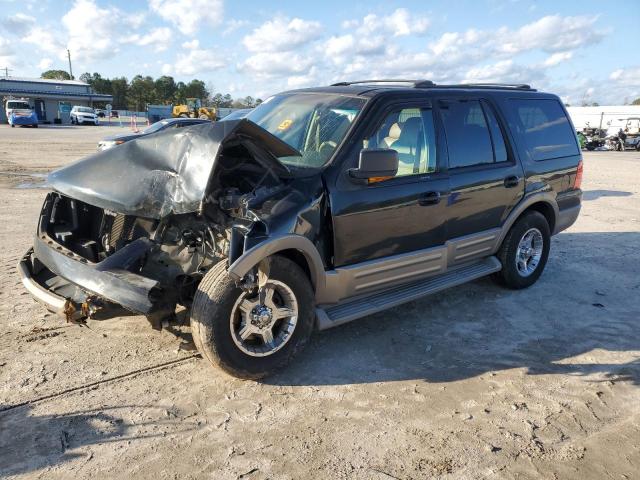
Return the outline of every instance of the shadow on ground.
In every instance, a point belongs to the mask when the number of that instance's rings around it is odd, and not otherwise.
[[[112,442],[133,442],[148,438],[162,437],[168,429],[171,433],[186,432],[194,429],[194,425],[173,419],[176,413],[152,406],[126,405],[96,410],[84,410],[64,414],[44,415],[35,414],[31,406],[27,405],[0,413],[0,460],[0,476],[22,474],[83,458],[89,461],[93,455],[89,448],[82,451],[84,447]],[[159,417],[144,421],[129,422],[122,419],[122,412],[130,412],[141,409],[146,414]]]
[[[613,352],[640,351],[640,275],[640,263],[637,252],[640,248],[640,232],[617,233],[566,233],[554,238],[549,264],[539,282],[531,288],[520,291],[505,290],[486,278],[315,335],[304,353],[278,375],[267,379],[265,383],[277,385],[309,385],[356,384],[405,380],[423,380],[429,382],[454,382],[498,370],[525,367],[529,374],[588,375],[601,373],[605,378],[618,378],[640,385],[640,364],[637,359],[621,364],[582,362],[580,358],[569,361],[573,357],[598,349]],[[617,255],[608,257],[605,253],[615,251]]]
[[[632,195],[632,192],[625,191],[609,190],[588,190],[583,192],[582,200],[589,201],[596,200],[602,197],[627,197]]]

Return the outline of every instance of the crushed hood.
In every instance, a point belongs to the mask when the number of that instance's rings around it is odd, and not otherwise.
[[[186,128],[172,129],[132,140],[117,147],[96,153],[50,174],[48,178],[49,185],[58,192],[92,205],[125,214],[151,218],[161,218],[167,215],[195,212],[199,209],[204,198],[211,174],[218,157],[226,142],[247,140],[263,152],[258,161],[278,175],[287,176],[289,172],[286,166],[278,161],[278,157],[301,155],[298,151],[248,119],[239,120],[205,123]]]

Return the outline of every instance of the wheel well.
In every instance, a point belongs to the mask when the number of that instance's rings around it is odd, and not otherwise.
[[[546,219],[549,225],[550,231],[552,233],[554,232],[556,220],[555,216],[555,212],[553,208],[549,203],[545,202],[537,202],[528,207],[521,215],[521,216],[529,211],[537,211],[543,215]]]
[[[287,249],[276,252],[276,255],[280,255],[285,257],[292,261],[301,267],[307,277],[313,286],[315,280],[311,276],[311,272],[306,258],[304,254],[300,251],[296,249]]]

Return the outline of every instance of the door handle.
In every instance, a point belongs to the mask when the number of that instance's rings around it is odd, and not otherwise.
[[[515,187],[519,185],[520,180],[518,176],[512,175],[514,176],[509,176],[504,179],[504,186],[507,188],[511,188]]]
[[[434,205],[439,203],[441,199],[441,195],[440,192],[432,191],[433,192],[428,192],[422,195],[421,196],[418,201],[418,204],[422,206]]]

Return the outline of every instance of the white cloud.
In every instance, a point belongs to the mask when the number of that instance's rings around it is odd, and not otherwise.
[[[194,39],[190,41],[186,41],[182,43],[182,47],[189,50],[196,49],[199,47],[199,41],[198,39]]]
[[[122,42],[125,43],[130,43],[142,46],[152,46],[155,52],[161,52],[167,50],[171,43],[174,36],[170,28],[164,27],[159,27],[152,30],[144,35],[135,34]]]
[[[117,32],[121,32],[138,25],[140,20],[137,15],[129,15],[114,7],[99,8],[94,0],[76,0],[73,6],[62,18],[62,24],[66,27],[68,38],[67,45],[75,59],[81,62],[88,62],[112,57],[119,52],[118,44],[119,42]]]
[[[563,17],[559,15],[544,16],[536,21],[523,26],[515,31],[511,31],[507,29],[501,29],[498,33],[498,39],[502,41],[501,51],[511,54],[534,49],[539,49],[549,52],[558,52],[567,51],[599,42],[604,34],[593,27],[599,17],[587,15],[568,17]]]
[[[222,32],[222,36],[226,36],[250,24],[249,20],[242,20],[232,19],[225,22],[225,28]]]
[[[550,67],[555,66],[569,60],[573,57],[573,52],[570,51],[566,52],[558,52],[551,55],[543,62],[543,66]]]
[[[9,32],[14,34],[21,35],[27,32],[29,28],[33,26],[36,20],[34,17],[20,13],[7,17],[0,22],[5,29]]]
[[[468,70],[465,77],[462,82],[464,83],[483,82],[500,82],[529,83],[534,80],[543,78],[544,74],[539,68],[531,67],[517,64],[512,60],[504,60],[491,64],[472,68]]]
[[[181,33],[188,35],[192,35],[196,33],[202,24],[213,27],[217,27],[222,23],[224,11],[222,0],[149,0],[149,5],[152,10],[166,21],[176,25]]]
[[[33,27],[22,39],[23,42],[35,45],[39,50],[62,59],[66,56],[66,49],[64,44],[61,39],[56,36],[46,28],[40,27]]]
[[[8,56],[13,55],[14,51],[13,46],[12,46],[10,41],[3,38],[0,38],[0,57],[4,57]]]
[[[162,68],[162,73],[166,75],[174,74],[187,75],[196,75],[194,74],[209,72],[223,68],[227,63],[226,59],[219,54],[219,49],[193,49],[186,55],[182,55],[177,58],[174,64],[164,64]]]
[[[38,68],[41,70],[45,71],[49,69],[53,65],[53,61],[49,58],[42,58],[38,64]]]
[[[324,53],[326,57],[336,64],[345,64],[351,62],[356,61],[358,56],[366,56],[382,54],[386,51],[386,44],[383,37],[379,36],[369,36],[363,37],[348,34],[340,36],[331,36],[320,48]]]
[[[316,66],[310,68],[306,74],[289,76],[287,79],[287,87],[291,89],[301,88],[308,87],[318,84],[318,72]]]
[[[383,16],[379,16],[375,14],[367,14],[361,21],[357,20],[349,20],[342,22],[343,29],[353,30],[360,36],[390,34],[396,37],[403,36],[424,34],[428,29],[431,23],[429,19],[425,16],[415,14],[404,8],[399,8],[389,15]]]
[[[640,66],[639,66],[615,70],[610,74],[609,78],[613,81],[618,85],[626,87],[640,88]]]
[[[321,23],[314,21],[309,21],[298,18],[289,19],[285,17],[278,16],[266,22],[259,27],[254,29],[252,33],[244,37],[243,43],[248,50],[252,52],[274,52],[291,51],[301,47],[320,36],[322,29]]]
[[[269,77],[299,75],[307,72],[314,62],[311,56],[307,55],[303,55],[291,52],[261,52],[247,58],[244,62],[239,65],[239,69],[245,71],[264,77]]]

